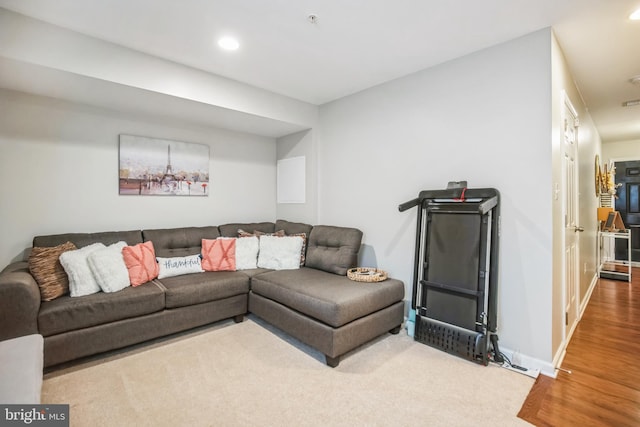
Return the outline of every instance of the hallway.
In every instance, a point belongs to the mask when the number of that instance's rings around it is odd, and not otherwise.
[[[598,281],[585,312],[576,329],[567,348],[567,352],[561,367],[572,374],[559,370],[556,380],[543,375],[537,379],[518,416],[537,426],[640,426],[640,268],[633,268],[631,283],[604,279]]]

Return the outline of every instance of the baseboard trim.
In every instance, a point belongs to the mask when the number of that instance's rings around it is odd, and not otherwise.
[[[555,378],[555,374],[557,371],[557,367],[561,365],[564,358],[566,354],[566,349],[577,326],[580,321],[589,302],[594,289],[598,281],[598,277],[596,273],[592,279],[584,299],[580,303],[579,310],[577,317],[565,339],[560,346],[556,352],[552,362],[552,366],[554,367],[554,373],[553,377]]]
[[[598,277],[596,273],[593,277],[584,299],[581,301],[580,308],[579,317],[577,318],[581,319],[587,306],[589,302],[594,289],[598,281]]]
[[[563,344],[559,350],[560,351],[557,351],[553,361],[553,366],[556,367],[561,365],[564,358],[566,354],[566,347],[567,347],[566,343],[563,343]]]

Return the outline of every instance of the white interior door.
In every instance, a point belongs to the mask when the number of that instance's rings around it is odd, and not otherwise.
[[[565,226],[564,269],[565,273],[564,284],[564,297],[565,319],[564,338],[566,339],[577,319],[578,305],[577,291],[579,284],[579,236],[582,229],[578,222],[578,176],[577,169],[578,141],[577,136],[578,124],[577,115],[568,98],[565,97],[563,120],[564,126],[563,139],[564,165],[564,210]]]

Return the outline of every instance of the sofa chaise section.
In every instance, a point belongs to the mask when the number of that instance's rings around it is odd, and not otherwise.
[[[252,279],[252,290],[249,297],[249,311],[298,339],[324,353],[328,366],[337,367],[341,356],[378,336],[388,332],[397,333],[403,320],[404,312],[404,287],[401,281],[391,279],[378,283],[362,283],[352,281],[345,277],[309,268],[297,270],[272,272],[259,275]]]
[[[295,270],[286,270],[266,272],[253,277],[249,297],[249,311],[298,339],[322,352],[325,356],[327,365],[336,367],[342,355],[387,332],[398,333],[404,317],[404,285],[400,280],[391,279],[376,283],[354,282],[346,277],[347,268],[355,265],[362,237],[361,231],[351,228],[324,226],[314,226],[309,236],[305,267]]]

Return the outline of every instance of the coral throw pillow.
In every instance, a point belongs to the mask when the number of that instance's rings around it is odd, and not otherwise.
[[[154,247],[152,241],[148,241],[132,246],[127,246],[122,249],[122,254],[128,271],[130,282],[132,286],[137,286],[150,281],[158,277],[159,271],[159,267],[156,260]]]
[[[217,239],[202,239],[202,268],[206,271],[236,271],[236,238],[219,238]]]

